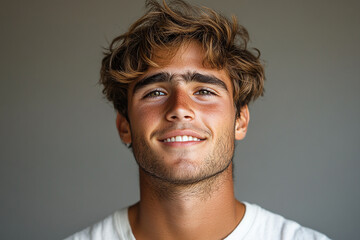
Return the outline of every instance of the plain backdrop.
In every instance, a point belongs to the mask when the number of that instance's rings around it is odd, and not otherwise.
[[[97,84],[103,47],[144,13],[144,0],[67,1],[23,0],[14,1],[2,0],[0,11],[0,75],[1,79],[0,96],[0,239],[61,239],[102,219],[116,210],[139,200],[137,167],[130,151],[121,144],[115,128],[115,112],[101,94],[101,87]],[[250,46],[260,48],[266,68],[266,95],[250,106],[251,120],[247,137],[237,144],[235,160],[236,195],[239,200],[251,202],[324,233],[334,239],[357,239],[360,215],[360,161],[360,126],[360,60],[360,2],[353,0],[273,0],[200,0],[191,2],[213,8],[228,16],[235,15],[250,32]]]

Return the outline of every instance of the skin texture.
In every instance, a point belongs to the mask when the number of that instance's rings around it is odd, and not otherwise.
[[[232,172],[232,159],[234,152],[234,141],[245,137],[249,120],[248,106],[243,107],[239,118],[235,118],[236,112],[233,100],[233,86],[225,70],[207,68],[203,64],[203,51],[197,42],[190,42],[181,46],[174,55],[164,50],[159,50],[153,59],[160,67],[150,67],[143,77],[130,86],[128,98],[129,122],[119,113],[116,121],[119,134],[123,142],[132,144],[134,156],[139,166],[140,180],[140,202],[129,209],[129,221],[136,239],[220,239],[226,237],[236,227],[243,217],[245,209],[244,205],[236,200],[234,196]],[[193,136],[200,140],[184,142],[170,142],[166,140],[179,135]]]

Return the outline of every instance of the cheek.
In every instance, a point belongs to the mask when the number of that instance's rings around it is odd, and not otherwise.
[[[235,109],[232,104],[228,105],[222,104],[214,104],[203,107],[201,113],[203,115],[199,116],[204,125],[211,131],[214,138],[217,139],[222,139],[225,135],[229,136],[235,133]]]
[[[235,118],[235,108],[231,102],[225,104],[223,103],[216,103],[199,106],[200,111],[203,115],[207,116],[209,120],[219,121],[225,123],[224,121],[231,120],[232,122]]]
[[[162,115],[163,111],[159,108],[155,108],[150,106],[142,105],[144,106],[137,106],[130,108],[132,109],[136,109],[136,111],[133,111],[129,112],[130,121],[132,126],[133,130],[137,131],[141,129],[141,131],[143,131],[147,129],[152,125],[158,121]]]

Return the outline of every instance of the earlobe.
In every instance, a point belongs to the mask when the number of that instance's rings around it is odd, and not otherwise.
[[[127,119],[122,114],[118,113],[117,112],[116,125],[117,129],[120,137],[122,141],[126,144],[130,144],[131,142],[131,136],[130,125]]]
[[[240,140],[244,139],[246,135],[249,122],[250,118],[248,106],[246,105],[241,108],[239,116],[236,120],[235,127],[235,138],[236,140]]]

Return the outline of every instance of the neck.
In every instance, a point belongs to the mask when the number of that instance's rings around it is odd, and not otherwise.
[[[131,226],[136,239],[172,239],[190,239],[196,236],[200,239],[208,239],[212,238],[221,239],[227,236],[238,224],[242,218],[245,210],[244,205],[235,200],[232,173],[232,164],[225,171],[220,174],[199,182],[191,184],[178,185],[167,183],[148,175],[140,170],[140,193],[141,199],[139,203],[131,207],[129,211],[129,218]]]

